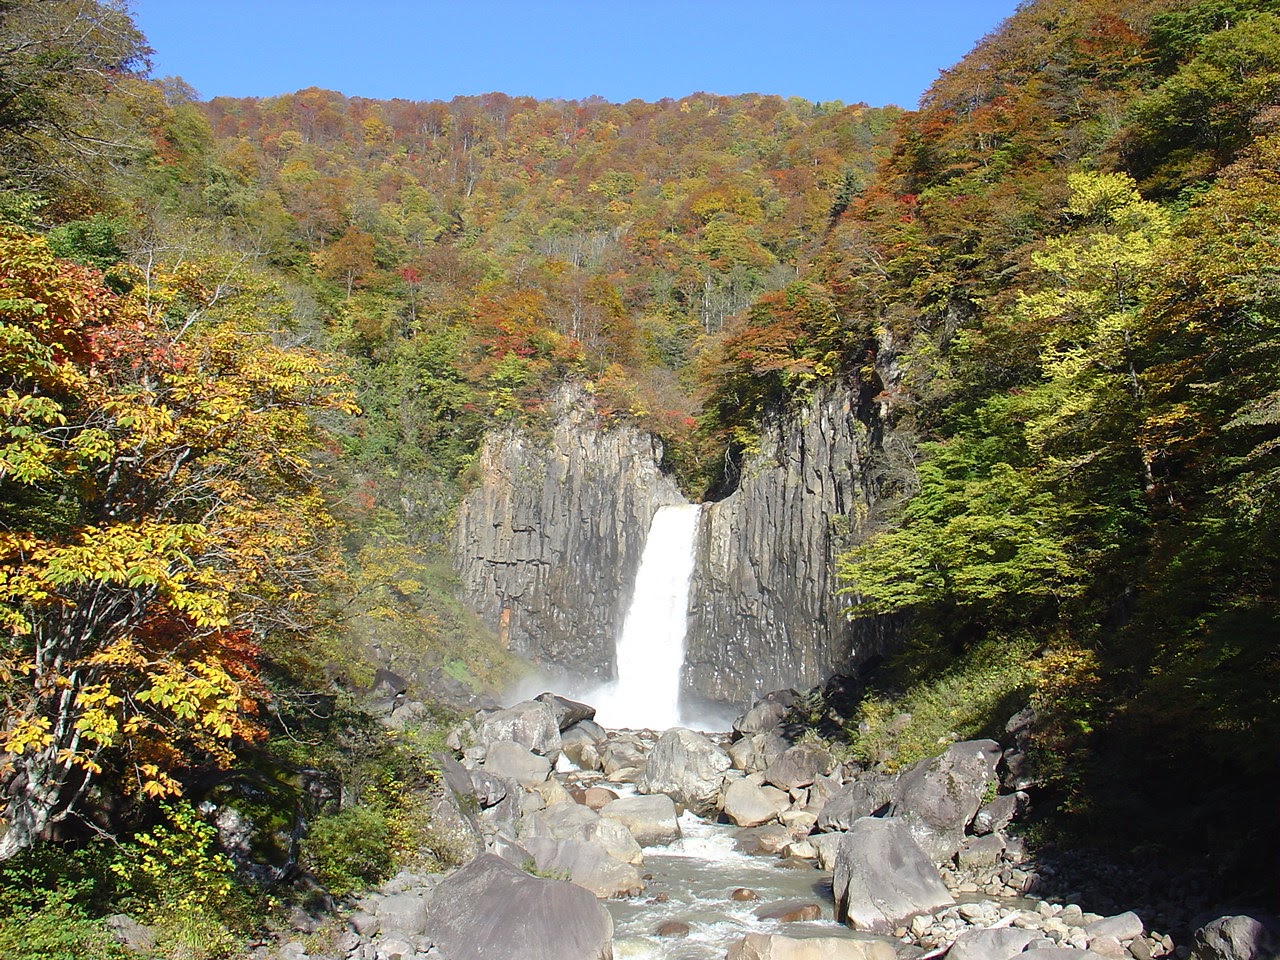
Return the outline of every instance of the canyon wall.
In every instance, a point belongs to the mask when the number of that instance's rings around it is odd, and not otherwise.
[[[631,427],[600,429],[580,395],[565,391],[557,404],[554,425],[548,436],[512,431],[489,435],[478,461],[479,483],[461,502],[453,535],[453,554],[466,600],[511,649],[540,664],[601,682],[614,673],[614,643],[622,625],[652,516],[661,505],[685,502],[672,479],[660,472],[661,444]]]
[[[758,450],[745,458],[735,492],[703,510],[691,591],[683,689],[686,695],[739,705],[768,690],[791,686],[805,689],[885,648],[892,638],[885,622],[847,620],[848,599],[836,595],[835,559],[874,507],[875,491],[868,463],[876,444],[871,425],[860,420],[854,394],[828,390],[797,412],[765,422]],[[453,551],[467,601],[516,650],[534,661],[596,682],[614,672],[614,651],[653,514],[660,506],[684,501],[672,480],[660,472],[661,447],[653,438],[629,427],[601,429],[579,396],[564,395],[549,436],[510,432],[490,436],[478,463],[480,482],[460,504]]]
[[[853,542],[857,529],[875,506],[876,492],[871,465],[874,423],[859,420],[856,397],[847,391],[825,391],[796,413],[766,420],[758,450],[745,458],[736,491],[705,510],[691,594],[684,676],[685,691],[713,700],[745,703],[758,694],[785,687],[807,688],[883,649],[892,641],[890,623],[879,620],[850,621],[845,613],[852,600],[837,595],[836,556]]]

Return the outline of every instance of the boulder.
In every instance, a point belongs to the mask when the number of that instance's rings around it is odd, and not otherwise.
[[[546,807],[566,804],[575,805],[575,800],[559,779],[552,776],[543,782],[532,787],[532,791],[538,794]]]
[[[786,706],[776,701],[766,699],[758,702],[745,714],[733,723],[733,731],[739,737],[748,737],[774,730],[780,725],[788,710]]]
[[[833,764],[833,759],[827,750],[812,744],[800,744],[788,749],[770,763],[763,773],[766,782],[780,789],[789,791],[812,784],[817,777],[828,772]]]
[[[583,839],[599,844],[615,859],[637,866],[643,865],[643,852],[628,828],[617,820],[601,817],[594,822],[583,827],[581,835]]]
[[[154,951],[156,944],[156,933],[154,929],[142,924],[125,914],[115,914],[106,918],[105,925],[116,940],[130,952],[149,955]]]
[[[562,753],[573,763],[583,770],[602,770],[602,762],[598,747],[599,741],[590,735],[580,724],[570,728],[562,734]]]
[[[394,931],[407,936],[418,936],[425,930],[428,912],[426,899],[421,895],[404,893],[382,898],[377,903],[377,915],[379,922],[379,929],[383,931]]]
[[[724,792],[723,812],[738,827],[753,827],[775,819],[789,806],[789,797],[784,791],[772,786],[763,785],[763,774],[755,774],[744,779],[732,781]]]
[[[497,856],[486,853],[441,882],[432,897],[425,936],[451,960],[612,960],[613,923],[608,913],[591,893],[571,883],[532,877]]]
[[[827,871],[833,871],[836,860],[837,852],[844,833],[828,833],[809,836],[808,841],[815,851],[820,869]]]
[[[635,867],[612,856],[602,845],[587,840],[572,838],[559,840],[550,837],[540,836],[526,839],[523,844],[534,860],[536,869],[543,875],[567,879],[602,899],[630,896],[640,893],[645,886]]]
[[[812,902],[783,902],[762,906],[755,911],[756,919],[776,921],[780,923],[803,922],[819,920],[822,916],[822,911],[819,904]]]
[[[1218,918],[1198,929],[1194,935],[1191,955],[1194,960],[1271,960],[1280,954],[1280,939],[1274,926],[1249,915],[1235,915]]]
[[[730,947],[725,960],[896,960],[896,952],[888,942],[879,940],[865,940],[848,937],[819,937],[799,939],[773,934],[751,934]]]
[[[615,820],[626,826],[637,842],[643,847],[670,843],[681,836],[673,800],[665,794],[622,798],[606,804],[599,812],[601,816]]]
[[[1011,927],[992,928],[968,928],[954,942],[948,955],[948,960],[1008,960],[1021,952],[1038,935],[1036,931]]]
[[[607,777],[615,778],[619,772],[627,768],[643,769],[646,762],[645,752],[638,742],[628,737],[618,737],[606,740],[597,747],[601,761],[601,768]]]
[[[532,752],[520,743],[507,740],[497,740],[489,743],[482,769],[490,775],[511,780],[527,788],[533,788],[546,781],[550,775],[551,764],[548,758]]]
[[[993,740],[980,740],[952,744],[940,755],[914,765],[899,776],[889,814],[907,823],[916,842],[933,861],[942,862],[954,856],[963,841],[966,828],[982,804],[982,798],[989,783],[993,781],[1001,753],[999,745]]]
[[[486,714],[478,714],[473,721],[478,744],[486,747],[494,741],[512,741],[520,744],[530,751],[547,758],[553,763],[561,752],[562,744],[559,725],[551,707],[545,703],[537,701],[524,701],[506,709]]]
[[[576,801],[592,809],[597,811],[613,800],[619,799],[617,793],[604,787],[592,786],[581,790],[571,792]]]
[[[596,843],[617,860],[634,865],[643,864],[643,855],[640,847],[626,826],[616,820],[604,818],[586,806],[571,803],[557,805],[529,815],[522,821],[520,833],[522,840],[541,837],[559,840],[573,839]]]
[[[1131,911],[1093,921],[1085,926],[1085,933],[1090,937],[1113,937],[1118,940],[1127,941],[1142,935],[1144,928],[1143,922],[1137,914]]]
[[[888,808],[894,796],[895,779],[876,775],[865,775],[849,782],[826,801],[818,815],[817,828],[823,832],[846,831],[859,819],[880,814]]]
[[[980,836],[1003,830],[1018,816],[1025,811],[1029,799],[1026,793],[1020,792],[998,796],[980,808],[972,820],[972,832]]]
[[[672,939],[687,937],[691,932],[692,928],[690,924],[683,921],[673,920],[669,920],[659,924],[653,931],[653,935],[660,938]]]
[[[863,818],[853,823],[841,839],[834,864],[833,888],[837,919],[856,929],[880,933],[889,933],[904,921],[918,914],[930,912],[953,903],[935,865],[913,840],[908,824],[900,819]]]
[[[666,731],[649,754],[643,773],[637,781],[637,790],[643,794],[665,794],[694,812],[703,815],[714,810],[727,771],[732,764],[727,754],[703,735],[677,726]]]
[[[958,866],[971,872],[988,871],[1000,862],[1005,846],[1004,836],[996,833],[980,837],[970,838],[963,843],[956,856]]]
[[[586,704],[568,699],[549,692],[543,692],[534,701],[543,703],[550,707],[556,719],[559,731],[563,733],[578,722],[594,720],[596,712],[595,708]]]

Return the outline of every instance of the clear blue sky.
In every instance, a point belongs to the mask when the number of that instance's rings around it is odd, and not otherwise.
[[[206,99],[218,96],[266,96],[317,86],[364,97],[428,100],[495,91],[544,98],[578,99],[596,94],[610,100],[677,98],[698,91],[728,94],[759,92],[810,99],[914,106],[928,85],[1014,10],[1018,0],[647,0],[339,0],[133,0],[134,15],[154,50],[154,76],[180,75]]]

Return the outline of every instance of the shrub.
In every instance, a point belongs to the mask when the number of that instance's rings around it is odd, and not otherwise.
[[[332,815],[319,817],[302,843],[303,862],[334,896],[342,896],[386,879],[393,870],[392,834],[386,814],[380,809],[372,806],[353,806]]]

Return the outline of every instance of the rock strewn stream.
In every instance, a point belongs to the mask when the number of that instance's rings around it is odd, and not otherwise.
[[[817,743],[791,743],[780,734],[778,700],[764,700],[735,724],[735,739],[675,728],[664,733],[604,730],[592,721],[590,708],[548,694],[505,710],[482,712],[452,736],[455,755],[441,758],[450,790],[433,812],[472,862],[444,879],[402,875],[362,900],[335,946],[337,956],[358,960],[606,960],[611,957],[665,960],[842,960],[923,960],[945,954],[957,960],[1151,960],[1192,955],[1131,911],[1104,917],[1077,904],[1038,900],[1046,875],[1004,831],[1027,800],[1018,792],[991,795],[998,776],[1018,787],[1017,753],[989,740],[950,745],[940,756],[890,776],[843,767]],[[1251,917],[1230,917],[1202,929],[1195,940],[1196,960],[1261,960],[1276,954],[1269,930]],[[278,956],[304,960],[307,952],[299,942],[282,947]]]

